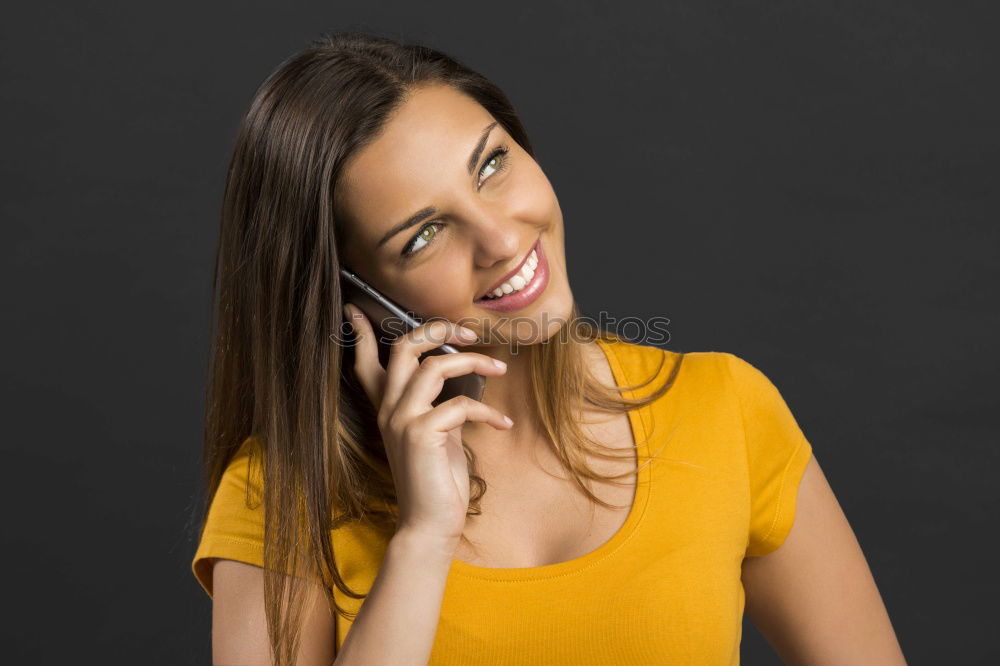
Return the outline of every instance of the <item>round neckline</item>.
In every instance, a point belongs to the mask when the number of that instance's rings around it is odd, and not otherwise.
[[[649,456],[649,434],[645,418],[648,405],[627,412],[633,440],[636,444],[636,459],[638,470],[633,501],[623,525],[605,542],[592,551],[570,560],[534,567],[499,568],[478,566],[453,557],[450,571],[466,578],[510,582],[546,579],[573,574],[589,568],[613,554],[630,539],[644,517],[649,497],[650,466],[645,463]],[[607,359],[617,386],[631,385],[613,346],[626,343],[619,340],[604,340],[598,337],[596,341]],[[620,395],[631,398],[639,397],[633,392],[619,391]]]

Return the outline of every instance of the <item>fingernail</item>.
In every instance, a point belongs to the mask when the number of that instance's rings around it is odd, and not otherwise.
[[[504,415],[503,418],[504,422],[509,426],[513,424],[513,422],[508,416]]]
[[[475,332],[465,327],[460,326],[457,331],[459,336],[463,339],[473,341],[477,339],[477,336]]]
[[[493,359],[493,363],[498,367],[503,369],[507,367],[506,363],[498,359]]]

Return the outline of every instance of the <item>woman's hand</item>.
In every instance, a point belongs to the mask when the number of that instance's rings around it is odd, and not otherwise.
[[[476,340],[474,332],[468,339],[458,333],[469,330],[444,320],[432,320],[393,340],[386,370],[380,365],[374,330],[357,306],[348,303],[344,309],[357,337],[354,372],[378,413],[378,422],[395,486],[399,510],[398,530],[446,544],[453,549],[457,547],[466,522],[470,493],[467,461],[461,440],[462,425],[468,421],[485,422],[499,429],[507,429],[513,424],[498,410],[466,396],[458,396],[433,407],[432,402],[440,393],[445,379],[474,372],[488,377],[503,375],[507,365],[484,354],[468,352],[427,356],[421,363],[419,356],[443,343],[468,344]]]

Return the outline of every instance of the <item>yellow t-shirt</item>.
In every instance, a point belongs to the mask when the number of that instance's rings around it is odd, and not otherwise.
[[[687,352],[672,388],[653,403],[628,414],[641,463],[663,447],[638,476],[634,501],[623,527],[598,549],[576,559],[534,568],[485,568],[454,559],[448,576],[430,665],[517,664],[738,664],[745,596],[741,581],[741,564],[744,557],[764,555],[781,545],[793,525],[798,484],[813,450],[777,389],[763,373],[735,355],[722,352]],[[210,509],[207,526],[191,568],[209,596],[212,592],[208,557],[227,558],[262,566],[262,506],[251,509],[244,506],[248,460],[245,443],[228,468]],[[389,535],[359,524],[330,533],[339,570],[350,587],[367,593],[379,569]],[[601,343],[619,385],[637,384],[654,372],[665,354],[660,377],[645,388],[622,394],[635,398],[651,392],[668,374],[680,354],[622,340]],[[338,616],[336,643],[341,646],[351,623]],[[335,589],[337,603],[356,612],[363,601],[345,598]]]

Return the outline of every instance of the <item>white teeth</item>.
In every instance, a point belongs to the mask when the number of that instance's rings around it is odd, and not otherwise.
[[[533,250],[519,272],[508,281],[503,283],[491,292],[490,296],[495,297],[499,297],[513,292],[518,291],[531,282],[538,265],[537,252]]]

